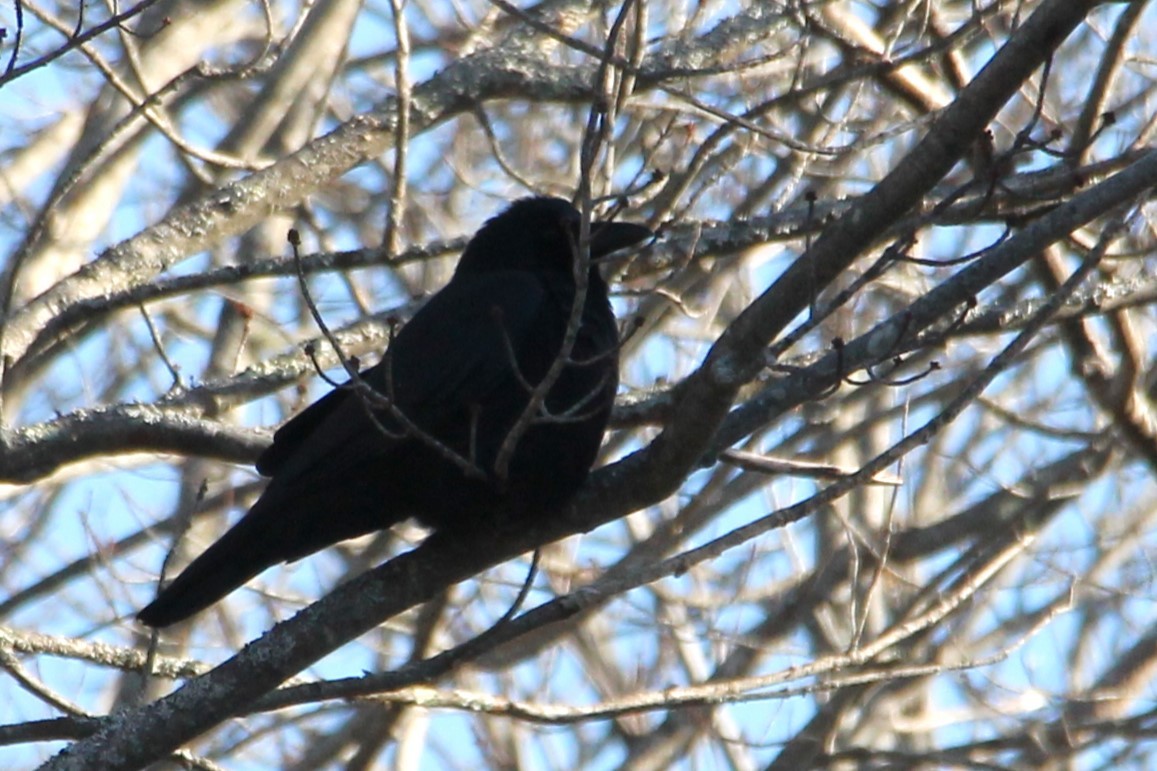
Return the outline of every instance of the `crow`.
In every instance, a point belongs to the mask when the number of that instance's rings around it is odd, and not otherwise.
[[[534,197],[520,200],[486,223],[468,243],[450,281],[399,330],[379,363],[306,408],[276,431],[271,445],[258,458],[255,469],[271,481],[249,511],[138,613],[138,620],[151,627],[165,627],[203,610],[275,563],[294,561],[340,541],[380,530],[411,517],[434,531],[478,531],[477,525],[501,517],[542,517],[566,501],[583,484],[596,457],[617,390],[619,333],[604,279],[592,261],[581,307],[576,305],[581,215],[569,202],[558,198]],[[593,260],[653,237],[641,224],[591,222],[588,254]]]

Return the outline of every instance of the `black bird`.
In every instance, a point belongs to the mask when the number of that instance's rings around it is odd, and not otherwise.
[[[380,397],[347,385],[334,390],[283,425],[255,465],[271,481],[259,499],[233,528],[188,566],[137,618],[146,625],[162,628],[202,610],[274,564],[296,560],[335,543],[385,528],[412,516],[435,531],[471,527],[491,517],[543,515],[569,498],[585,480],[600,446],[618,383],[618,331],[604,280],[595,264],[590,267],[580,321],[568,355],[560,359],[576,294],[574,265],[579,243],[580,213],[563,199],[540,197],[520,200],[486,223],[469,242],[451,280],[402,327],[380,363],[360,375]],[[589,251],[593,260],[653,236],[640,224],[591,223]],[[542,399],[531,397],[557,360],[564,364]],[[526,420],[521,417],[533,400],[537,407]]]

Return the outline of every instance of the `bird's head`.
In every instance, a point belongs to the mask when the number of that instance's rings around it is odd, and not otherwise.
[[[518,200],[500,214],[487,221],[468,244],[457,267],[455,275],[493,270],[565,271],[570,274],[579,243],[581,220],[581,213],[566,200],[552,197],[535,197]],[[591,222],[590,257],[594,260],[652,237],[652,231],[640,225],[615,222]]]

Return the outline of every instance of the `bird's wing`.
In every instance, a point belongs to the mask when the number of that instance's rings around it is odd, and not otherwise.
[[[550,300],[546,281],[527,271],[494,271],[458,278],[446,286],[402,329],[383,364],[389,363],[391,382],[386,383],[386,369],[380,364],[370,382],[377,389],[390,392],[396,404],[414,423],[435,425],[445,408],[484,403],[496,387],[509,384],[516,371],[514,357],[532,337],[541,337],[544,315]]]
[[[533,274],[523,271],[495,271],[454,280],[436,295],[400,330],[383,362],[361,373],[365,381],[379,391],[390,395],[395,405],[411,422],[436,433],[445,420],[460,419],[460,410],[473,404],[484,405],[497,388],[516,386],[512,356],[535,331],[549,297],[546,285]],[[363,399],[350,388],[338,388],[303,411],[275,432],[273,444],[258,458],[257,469],[262,474],[287,478],[308,477],[315,468],[332,472],[390,452],[400,441],[400,426],[382,411],[377,412],[381,425],[399,438],[391,438],[370,421]]]
[[[272,444],[265,449],[256,461],[256,468],[263,476],[273,476],[286,463],[301,444],[351,396],[351,392],[348,387],[343,386],[335,389],[308,406],[280,427],[275,432]],[[358,373],[363,380],[371,373],[369,368]]]

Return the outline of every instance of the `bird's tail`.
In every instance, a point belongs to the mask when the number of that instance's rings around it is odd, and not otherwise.
[[[137,620],[151,627],[165,627],[189,617],[219,600],[269,567],[285,559],[278,549],[262,548],[259,517],[254,517],[251,512],[197,558],[148,605],[138,613]]]

